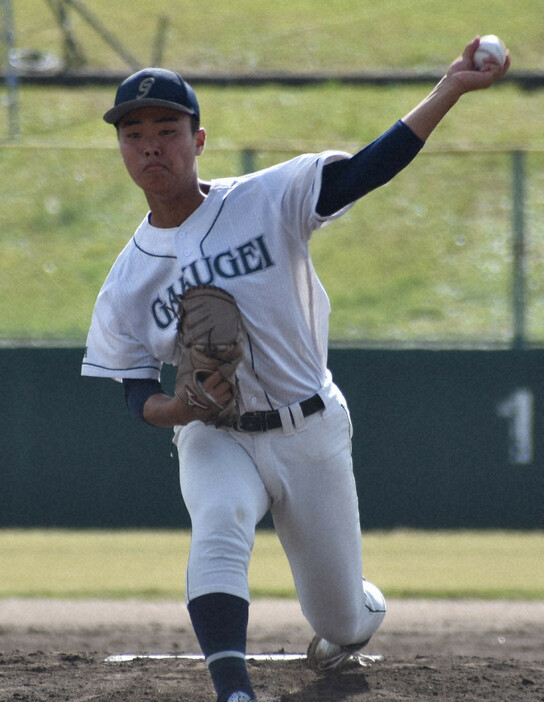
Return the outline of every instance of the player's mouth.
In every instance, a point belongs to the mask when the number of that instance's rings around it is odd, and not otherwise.
[[[165,166],[163,164],[156,162],[152,162],[145,165],[143,170],[145,171],[143,172],[156,172],[160,171],[165,170]]]

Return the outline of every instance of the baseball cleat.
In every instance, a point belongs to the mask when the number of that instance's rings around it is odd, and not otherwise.
[[[256,702],[255,698],[250,697],[247,693],[241,691],[235,692],[230,695],[227,702]]]
[[[318,635],[315,635],[308,648],[307,655],[307,660],[309,667],[313,670],[322,672],[333,671],[337,671],[343,668],[350,659],[358,659],[357,653],[368,643],[369,639],[362,643],[343,646],[331,643]]]

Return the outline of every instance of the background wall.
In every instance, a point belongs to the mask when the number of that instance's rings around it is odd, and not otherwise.
[[[360,499],[362,527],[368,529],[400,527],[435,528],[543,528],[544,483],[543,412],[544,350],[508,351],[454,351],[331,349],[329,364],[350,405],[355,430],[353,452]],[[131,419],[125,409],[121,386],[111,381],[79,377],[82,349],[0,348],[1,410],[0,526],[41,527],[188,527],[188,517],[179,493],[177,459],[169,430],[155,429]],[[165,369],[165,383],[172,383],[171,369]]]

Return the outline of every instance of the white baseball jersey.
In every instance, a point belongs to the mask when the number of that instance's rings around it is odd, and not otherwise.
[[[194,213],[177,228],[161,229],[152,226],[147,215],[114,264],[99,294],[93,314],[82,371],[87,376],[160,379],[162,363],[172,363],[176,333],[176,300],[189,286],[213,284],[231,292],[239,305],[246,333],[246,354],[238,369],[241,412],[273,409],[306,399],[331,382],[327,364],[329,301],[311,262],[308,247],[311,234],[329,219],[339,216],[345,209],[329,218],[320,217],[316,212],[324,163],[349,156],[339,152],[327,152],[320,154],[308,154],[247,176],[212,181],[207,197]]]

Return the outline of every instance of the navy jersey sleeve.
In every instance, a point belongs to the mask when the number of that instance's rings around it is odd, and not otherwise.
[[[166,394],[163,389],[159,381],[151,379],[128,379],[124,378],[123,382],[125,401],[130,413],[138,419],[145,421],[143,414],[143,410],[145,402],[151,395],[158,394]]]
[[[400,119],[396,124],[374,141],[350,158],[339,160],[326,164],[323,169],[321,190],[316,209],[320,216],[329,216],[378,187],[386,183],[411,162],[425,144]]]

